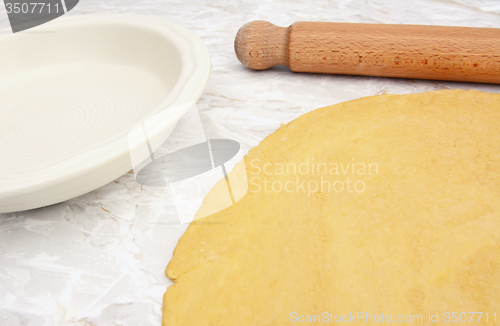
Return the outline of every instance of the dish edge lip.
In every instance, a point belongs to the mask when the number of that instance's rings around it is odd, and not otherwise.
[[[181,25],[153,16],[129,14],[88,14],[63,17],[34,28],[36,30],[50,29],[52,27],[63,27],[68,25],[93,22],[100,23],[123,23],[129,26],[136,25],[140,27],[152,29],[169,39],[179,52],[182,62],[182,69],[176,84],[163,101],[149,112],[142,120],[155,114],[186,103],[195,103],[201,96],[209,80],[211,66],[209,53],[205,45],[197,35]],[[123,155],[129,157],[129,149],[122,146],[128,133],[123,133],[102,146],[95,148],[45,169],[38,171],[37,175],[44,174],[43,178],[30,184],[20,186],[14,189],[3,186],[0,190],[0,212],[10,212],[18,210],[13,207],[9,209],[9,201],[20,196],[26,196],[59,185],[97,170],[113,161],[123,159]],[[125,170],[121,169],[101,183],[101,186],[114,180],[132,169],[131,163]],[[170,119],[170,124],[164,127],[167,129],[176,123],[188,110],[176,112]],[[30,209],[53,204],[75,197],[72,195],[65,199],[53,201],[43,205],[23,205],[28,207],[21,210]],[[75,168],[74,161],[82,161],[86,161],[85,168]],[[0,39],[10,37],[15,34],[6,35],[0,35]],[[54,171],[66,170],[64,174],[55,173]],[[29,33],[29,29],[16,34]],[[184,40],[188,44],[181,44],[180,40]],[[81,191],[80,195],[92,190]]]

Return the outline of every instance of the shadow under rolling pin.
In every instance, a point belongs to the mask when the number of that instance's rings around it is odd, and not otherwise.
[[[262,70],[277,65],[286,65],[294,72],[341,74],[405,78],[490,83],[500,83],[500,29],[492,28],[410,25],[372,24],[320,22],[296,22],[288,27],[279,27],[265,21],[253,21],[241,27],[236,36],[234,44],[236,55],[243,64],[251,69]]]

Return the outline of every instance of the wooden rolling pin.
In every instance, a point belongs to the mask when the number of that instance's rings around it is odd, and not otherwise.
[[[288,27],[279,27],[265,21],[253,21],[245,25],[238,31],[234,44],[237,57],[247,67],[258,70],[262,70],[277,65],[286,65],[294,72],[325,73],[442,80],[490,83],[500,83],[500,29],[492,28],[480,28],[410,25],[370,24],[321,22],[296,22]]]

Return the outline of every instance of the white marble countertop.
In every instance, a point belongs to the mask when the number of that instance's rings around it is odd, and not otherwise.
[[[0,215],[0,325],[161,325],[162,295],[171,283],[164,275],[165,267],[171,258],[174,247],[188,225],[170,223],[176,219],[172,201],[166,189],[146,189],[136,182],[132,173],[128,173],[110,184],[77,198],[49,207],[28,211]],[[404,94],[446,88],[475,89],[500,93],[500,85],[425,81],[383,78],[293,73],[281,67],[259,72],[244,68],[234,55],[233,41],[238,28],[245,23],[259,18],[284,27],[298,20],[320,21],[500,27],[500,2],[491,0],[436,0],[412,1],[408,0],[270,1],[253,1],[85,0],[81,0],[71,15],[94,13],[130,13],[155,16],[183,25],[197,34],[207,45],[213,65],[210,81],[197,106],[208,138],[227,138],[237,140],[245,153],[284,123],[316,108],[366,96],[384,93]],[[0,8],[0,27],[9,26],[5,10]]]

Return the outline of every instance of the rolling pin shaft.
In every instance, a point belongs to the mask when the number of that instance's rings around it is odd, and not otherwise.
[[[286,65],[294,72],[325,73],[442,80],[493,83],[500,83],[500,29],[492,28],[481,28],[411,25],[370,24],[315,22],[296,22],[288,27],[279,27],[265,21],[254,21],[245,25],[239,30],[235,40],[235,51],[238,58],[244,65],[252,69],[261,70],[277,65]]]

